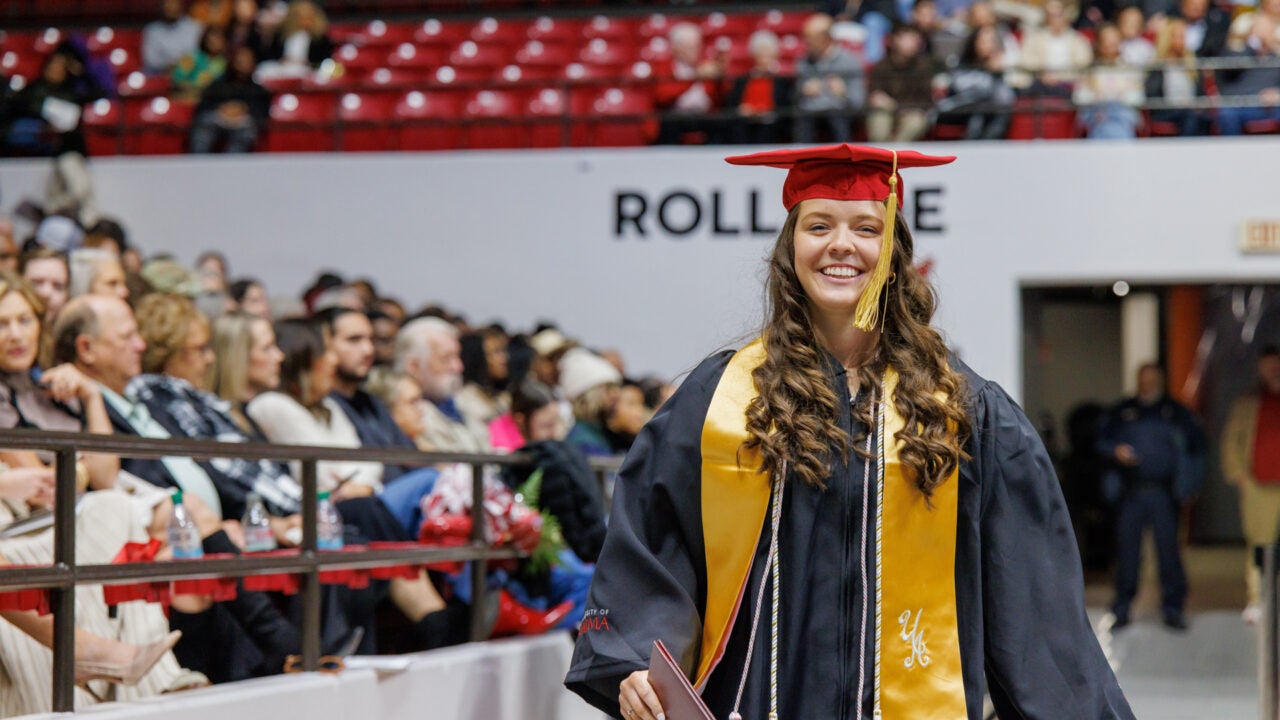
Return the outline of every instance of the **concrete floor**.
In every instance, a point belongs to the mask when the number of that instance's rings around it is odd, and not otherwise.
[[[1240,547],[1189,548],[1184,554],[1190,589],[1188,600],[1189,631],[1182,633],[1168,630],[1160,623],[1158,582],[1153,557],[1147,553],[1141,587],[1133,609],[1134,623],[1113,634],[1104,629],[1110,623],[1104,611],[1112,597],[1109,577],[1090,578],[1085,594],[1103,646],[1107,651],[1136,716],[1142,720],[1253,720],[1258,717],[1257,642],[1256,630],[1242,621],[1240,612],[1244,604],[1244,550]]]

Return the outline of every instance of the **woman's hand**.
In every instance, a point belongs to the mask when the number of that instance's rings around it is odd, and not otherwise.
[[[42,467],[18,467],[0,471],[0,498],[5,498],[25,501],[34,506],[52,507],[56,485],[54,469]]]
[[[76,399],[86,404],[93,400],[101,397],[101,392],[96,383],[88,378],[73,365],[69,364],[64,364],[44,372],[41,376],[40,383],[46,388],[53,399],[60,402]]]
[[[649,672],[645,670],[634,672],[621,683],[619,699],[624,720],[665,720],[665,714],[656,694],[648,681]]]
[[[300,544],[301,528],[301,515],[296,513],[286,517],[270,517],[269,522],[278,544],[283,547],[294,547]]]

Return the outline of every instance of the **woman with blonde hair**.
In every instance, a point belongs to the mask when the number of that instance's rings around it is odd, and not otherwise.
[[[765,321],[761,337],[738,351],[719,352],[699,365],[639,435],[617,479],[612,513],[566,684],[612,717],[653,720],[676,707],[684,674],[716,718],[981,718],[986,690],[1001,717],[1133,718],[1084,612],[1082,574],[1069,518],[1049,456],[1023,413],[999,386],[978,376],[951,353],[931,321],[938,299],[913,262],[914,241],[897,207],[904,191],[898,169],[942,165],[955,159],[844,144],[728,158],[734,164],[788,168],[782,197],[789,214],[768,261]]]
[[[257,78],[294,77],[304,77],[333,55],[334,45],[327,34],[328,20],[323,10],[312,0],[294,0],[288,5],[284,18],[265,51],[256,74]]]
[[[1173,123],[1177,128],[1180,136],[1193,136],[1205,134],[1208,122],[1204,112],[1193,107],[1196,100],[1204,96],[1204,86],[1195,55],[1186,45],[1187,22],[1179,18],[1169,18],[1161,25],[1157,35],[1154,67],[1148,73],[1145,82],[1146,99],[1164,103],[1171,106],[1150,110],[1150,118],[1153,123]]]

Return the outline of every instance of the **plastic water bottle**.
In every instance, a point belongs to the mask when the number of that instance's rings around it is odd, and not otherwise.
[[[249,493],[247,497],[246,510],[241,521],[245,540],[245,552],[262,552],[276,549],[277,545],[268,514],[261,498],[257,493]]]
[[[168,526],[168,536],[172,554],[175,559],[187,559],[204,557],[200,533],[192,517],[183,503],[183,492],[175,491],[171,496],[173,508],[172,513]]]
[[[344,544],[342,519],[331,498],[329,492],[320,492],[317,497],[318,501],[317,510],[317,550],[341,550]]]

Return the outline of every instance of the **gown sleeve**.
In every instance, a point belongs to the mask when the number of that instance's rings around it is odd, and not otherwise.
[[[640,433],[627,456],[615,484],[612,510],[604,543],[595,571],[565,686],[604,712],[619,717],[618,693],[620,682],[634,671],[647,669],[653,641],[661,639],[689,675],[694,670],[702,628],[706,574],[701,522],[701,432],[711,397],[732,353],[720,353],[702,363]]]
[[[983,489],[981,519],[983,616],[987,682],[999,717],[1075,720],[1133,719],[1133,714],[1104,655],[1085,612],[1082,572],[1074,533],[1054,467],[1040,439],[1020,408],[995,383],[987,383],[976,396],[976,457]]]

